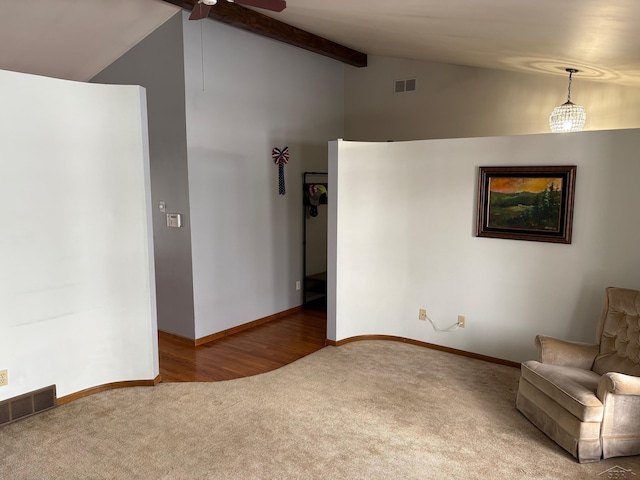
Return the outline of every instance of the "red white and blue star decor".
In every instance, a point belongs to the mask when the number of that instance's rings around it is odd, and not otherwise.
[[[279,195],[285,195],[284,165],[288,163],[289,158],[289,154],[288,145],[281,150],[277,148],[273,148],[272,153],[272,157],[275,163],[278,167],[278,175]]]

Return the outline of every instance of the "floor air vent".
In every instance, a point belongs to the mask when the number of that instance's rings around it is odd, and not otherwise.
[[[56,406],[57,402],[55,385],[54,385],[9,399],[0,402],[0,426],[5,425],[52,408]]]

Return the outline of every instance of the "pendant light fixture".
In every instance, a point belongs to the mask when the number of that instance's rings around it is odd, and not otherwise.
[[[569,73],[568,95],[567,102],[559,106],[555,107],[549,118],[549,124],[552,132],[556,133],[567,132],[573,132],[582,131],[586,120],[586,113],[584,108],[571,102],[571,91],[572,75],[578,72],[578,69],[569,68],[564,69]]]

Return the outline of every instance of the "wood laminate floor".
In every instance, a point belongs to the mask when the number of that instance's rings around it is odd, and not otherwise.
[[[326,334],[326,312],[319,310],[302,310],[302,311],[199,346],[191,346],[165,335],[159,335],[159,352],[161,382],[203,382],[227,380],[259,374],[281,367],[318,350],[325,346]]]

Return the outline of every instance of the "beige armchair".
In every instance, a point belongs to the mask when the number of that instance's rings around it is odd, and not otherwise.
[[[606,289],[605,305],[597,327],[596,345],[564,341],[540,335],[535,338],[540,360],[523,362],[516,403],[517,409],[542,431],[581,462],[593,462],[605,458],[640,454],[640,291],[610,287]]]

